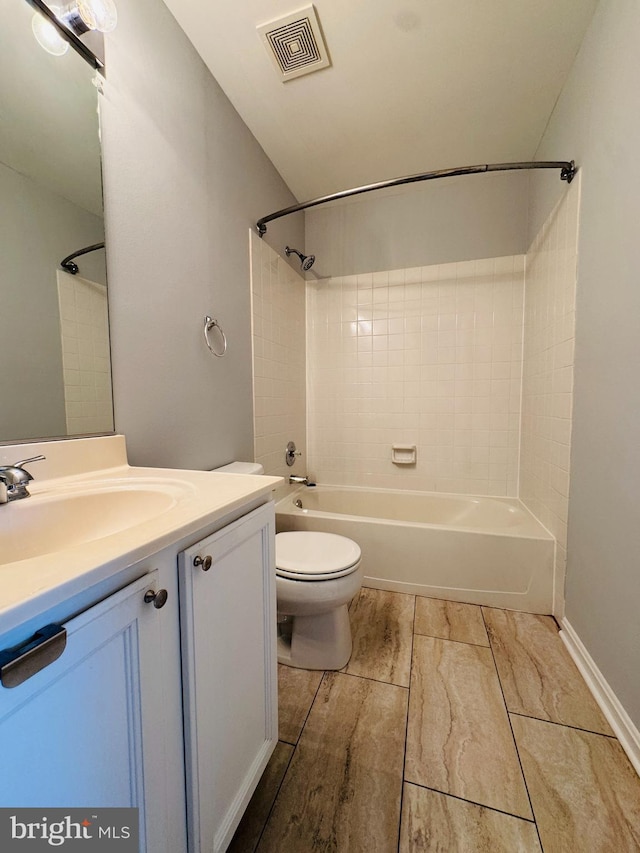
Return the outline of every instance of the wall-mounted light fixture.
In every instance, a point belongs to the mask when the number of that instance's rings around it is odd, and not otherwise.
[[[108,33],[115,29],[117,22],[117,11],[113,0],[76,0],[63,8],[61,14],[55,13],[61,22],[77,35],[81,35],[91,30],[96,30],[103,33]]]
[[[65,54],[69,48],[69,41],[62,36],[51,21],[38,12],[33,15],[32,22],[32,30],[38,44],[47,52],[55,56],[60,56]],[[51,10],[60,21],[60,8],[51,6]]]
[[[46,51],[54,55],[64,55],[67,51],[70,44],[92,65],[97,68],[103,67],[101,61],[82,43],[78,37],[90,31],[105,33],[111,32],[117,25],[117,11],[114,0],[76,0],[64,6],[49,5],[40,0],[26,0],[37,10],[32,21],[32,30],[37,41]]]

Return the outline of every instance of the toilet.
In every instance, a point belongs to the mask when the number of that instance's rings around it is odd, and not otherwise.
[[[353,540],[335,534],[311,531],[290,531],[276,534],[276,588],[278,623],[278,663],[297,668],[317,670],[337,670],[345,666],[351,657],[352,645],[348,604],[360,590],[362,582],[361,549]],[[264,468],[258,463],[235,462],[214,470],[223,473],[264,474]]]
[[[335,534],[310,531],[279,532],[276,536],[276,585],[278,620],[278,661],[283,664],[303,669],[336,670],[346,665],[351,655],[352,645],[348,605],[362,586],[361,550],[353,540]]]

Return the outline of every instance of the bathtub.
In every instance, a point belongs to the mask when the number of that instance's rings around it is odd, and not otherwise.
[[[362,550],[365,586],[535,613],[553,613],[555,540],[518,499],[373,489],[364,489],[321,485],[314,487],[303,486],[275,503],[277,531],[308,530],[330,532],[346,536],[358,542]]]

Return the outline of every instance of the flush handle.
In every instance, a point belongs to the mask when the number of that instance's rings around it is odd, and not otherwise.
[[[208,555],[203,558],[199,555],[194,558],[193,563],[194,567],[201,567],[204,572],[209,571],[213,563],[212,556]]]
[[[144,603],[152,603],[156,609],[160,609],[165,605],[168,598],[168,593],[166,589],[161,589],[157,591],[153,590],[149,590],[144,594]]]

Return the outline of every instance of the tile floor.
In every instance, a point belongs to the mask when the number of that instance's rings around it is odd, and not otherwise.
[[[640,781],[567,653],[552,618],[363,588],[351,606],[353,654],[347,668],[336,674],[279,667],[280,741],[229,848],[232,853],[393,853],[436,850],[445,853],[630,853],[640,851]]]

